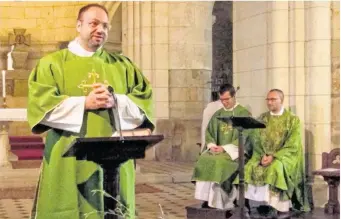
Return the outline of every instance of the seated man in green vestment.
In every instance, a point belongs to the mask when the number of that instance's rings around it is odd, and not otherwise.
[[[111,125],[108,112],[115,104],[112,94],[107,90],[108,86],[113,86],[117,99],[122,130],[132,130],[139,128],[152,131],[154,127],[152,120],[152,90],[149,82],[135,65],[125,56],[108,52],[102,47],[108,37],[110,27],[107,10],[99,4],[90,4],[80,9],[77,20],[77,27],[78,37],[69,43],[68,48],[49,54],[41,59],[31,73],[29,79],[28,110],[28,121],[33,132],[39,134],[48,130],[41,172],[31,218],[36,219],[104,219],[103,169],[96,163],[84,160],[78,160],[74,157],[61,157],[69,148],[72,141],[78,137],[111,137],[115,132],[115,125]],[[122,206],[123,218],[135,219],[135,173],[133,160],[130,160],[120,166],[120,202]]]
[[[250,133],[248,139],[253,149],[253,153],[251,158],[245,166],[245,179],[246,187],[245,198],[249,199],[249,203],[251,210],[251,216],[262,214],[269,214],[276,218],[284,218],[288,216],[291,207],[297,210],[304,211],[308,211],[309,209],[305,186],[304,161],[301,139],[301,134],[300,121],[298,117],[283,107],[284,93],[278,89],[273,89],[268,92],[266,100],[269,111],[262,114],[259,119],[266,124],[266,129],[256,129]]]
[[[196,199],[204,201],[201,207],[208,207],[227,210],[234,207],[233,203],[237,196],[237,189],[232,183],[237,175],[238,165],[237,161],[238,155],[238,131],[231,126],[217,119],[220,116],[249,116],[250,114],[247,109],[236,102],[235,96],[236,92],[233,86],[229,84],[225,84],[220,87],[219,94],[220,100],[224,107],[216,111],[210,120],[206,130],[205,140],[206,144],[203,152],[196,163],[193,175],[193,181],[196,181],[195,196]]]

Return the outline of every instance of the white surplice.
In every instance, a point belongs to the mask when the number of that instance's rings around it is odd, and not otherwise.
[[[225,192],[219,184],[214,182],[202,181],[196,181],[195,192],[195,198],[199,200],[206,201],[208,202],[208,206],[213,208],[222,209],[232,209],[234,206],[233,201],[238,197],[238,191],[235,185],[232,186],[232,190],[229,194]],[[205,134],[208,124],[215,112],[224,107],[220,100],[219,101],[211,102],[206,108],[204,112],[203,118],[202,135],[202,140],[204,146],[205,144]],[[228,144],[222,146],[225,152],[229,154],[232,160],[237,159],[239,154],[238,151],[238,146],[232,144]],[[214,143],[207,143],[207,150],[212,147],[217,145]],[[240,104],[236,103],[233,108],[229,109],[223,108],[227,111],[231,111]],[[206,151],[202,152],[205,153]],[[205,126],[204,131],[203,130]]]

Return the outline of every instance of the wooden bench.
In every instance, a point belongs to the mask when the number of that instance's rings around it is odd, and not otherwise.
[[[324,209],[325,213],[330,214],[336,214],[340,213],[338,195],[338,190],[340,179],[340,148],[335,148],[337,149],[334,149],[329,153],[324,152],[322,155],[322,169],[314,171],[313,172],[314,175],[318,175],[323,176],[324,180],[328,183],[329,191],[329,198],[327,204],[326,204]]]

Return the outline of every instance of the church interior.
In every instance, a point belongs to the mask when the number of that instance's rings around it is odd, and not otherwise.
[[[39,135],[32,134],[27,121],[28,76],[41,57],[64,48],[77,36],[76,27],[77,14],[80,8],[89,3],[102,4],[108,11],[111,29],[104,47],[107,51],[122,54],[134,61],[152,85],[155,129],[153,134],[163,135],[164,139],[146,151],[144,159],[136,159],[136,204],[139,219],[228,218],[217,216],[195,216],[199,201],[194,199],[194,185],[191,181],[194,166],[200,154],[203,112],[208,103],[217,100],[220,85],[230,83],[239,88],[236,94],[237,101],[244,106],[256,117],[267,110],[265,99],[268,91],[274,88],[281,89],[285,95],[284,106],[299,117],[304,154],[306,180],[309,187],[309,202],[318,212],[306,218],[339,218],[339,210],[324,211],[328,203],[336,204],[339,209],[340,123],[340,1],[152,1],[100,1],[96,2],[70,1],[19,1],[0,1],[0,4],[0,103],[0,219],[18,219],[29,218],[43,157],[46,133]],[[329,173],[317,172],[327,168]]]

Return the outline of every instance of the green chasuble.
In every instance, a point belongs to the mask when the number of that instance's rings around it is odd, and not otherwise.
[[[238,130],[231,127],[233,126],[222,121],[216,118],[222,116],[232,116],[234,113],[234,116],[251,116],[247,109],[240,105],[238,105],[234,108],[234,112],[226,110],[225,108],[218,110],[212,117],[210,121],[206,130],[206,144],[203,152],[199,158],[195,166],[193,177],[193,181],[206,181],[220,183],[227,192],[232,188],[231,186],[233,181],[237,174],[238,166],[238,160],[232,160],[231,158],[225,151],[221,153],[213,153],[207,148],[207,144],[213,143],[219,146],[227,145],[228,144],[232,144],[238,147]]]
[[[32,219],[100,219],[104,218],[103,189],[103,171],[100,166],[92,162],[84,160],[78,160],[74,157],[61,157],[69,148],[72,141],[78,137],[110,137],[113,132],[107,110],[98,110],[84,111],[82,127],[80,133],[75,133],[48,127],[40,123],[47,113],[51,111],[69,97],[82,96],[87,96],[93,88],[87,86],[96,82],[111,85],[117,94],[125,94],[144,112],[147,118],[142,126],[146,128],[154,128],[152,121],[152,90],[150,84],[135,65],[127,58],[121,55],[111,54],[100,48],[92,57],[81,57],[71,53],[67,48],[53,53],[41,59],[29,77],[28,112],[28,122],[34,133],[41,133],[48,131],[45,147],[41,173],[32,214]],[[135,173],[133,160],[129,160],[120,167],[120,202],[125,206],[123,210],[126,214],[125,218],[135,218]]]
[[[300,122],[299,118],[286,109],[281,116],[271,115],[270,112],[265,113],[260,116],[260,121],[263,121],[266,125],[266,129],[256,129],[250,132],[249,139],[253,149],[253,153],[251,158],[245,166],[245,183],[259,186],[270,185],[271,191],[280,193],[280,199],[284,201],[288,199],[292,201],[293,208],[303,211],[309,211],[308,199],[305,185],[304,162],[303,147],[302,149]],[[270,165],[266,167],[261,166],[260,162],[264,154],[273,155],[274,159]]]

